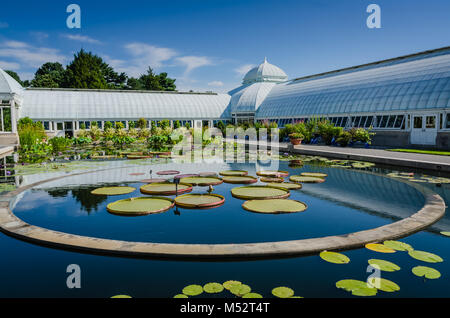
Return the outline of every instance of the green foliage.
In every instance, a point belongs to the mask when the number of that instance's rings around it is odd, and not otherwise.
[[[162,91],[160,90],[169,91],[176,91],[175,79],[169,78],[165,72],[159,74],[155,74],[152,69],[153,68],[149,67],[146,74],[141,75],[138,79],[134,78],[129,78],[127,82],[127,88],[133,90],[149,90]]]
[[[52,151],[53,153],[57,153],[65,151],[72,143],[72,140],[68,138],[62,137],[53,137],[55,138],[51,138],[48,142],[52,149]]]
[[[191,127],[190,123],[188,122],[186,122],[185,127],[188,129],[192,128]]]
[[[106,131],[107,129],[111,129],[113,126],[113,124],[109,121],[108,121],[104,123],[104,130]]]
[[[144,118],[139,118],[137,122],[137,126],[138,128],[143,129],[147,127],[147,120]]]
[[[352,138],[352,137],[351,133],[347,132],[348,131],[343,131],[341,135],[336,140],[339,145],[343,147],[347,146],[350,142]]]
[[[124,124],[121,122],[115,122],[115,128],[116,130],[120,130],[124,129]]]
[[[136,122],[134,121],[129,121],[128,125],[130,129],[132,129],[136,127]]]
[[[370,127],[369,130],[367,130],[363,128],[353,128],[349,131],[352,136],[352,141],[357,142],[367,143],[370,144],[372,139],[372,136],[376,134],[375,133],[368,131],[372,129]]]
[[[88,137],[79,137],[77,138],[73,138],[72,141],[74,145],[81,145],[88,144],[92,143],[92,139]]]
[[[176,129],[180,128],[181,126],[181,124],[179,120],[176,120],[173,124],[173,128]]]
[[[64,68],[61,63],[55,62],[49,62],[44,64],[37,70],[35,74],[35,78],[31,82],[31,86],[36,87],[55,88],[62,87],[62,83],[64,78],[65,72]]]
[[[23,82],[21,80],[19,76],[16,72],[9,70],[5,70],[5,72],[18,82],[20,85],[25,86]]]
[[[330,123],[331,122],[327,120],[323,120],[318,122],[317,123],[317,132],[321,137],[325,144],[329,145],[332,143],[332,139],[335,138],[339,137],[342,133],[344,128],[340,127],[335,127],[334,124]]]
[[[166,151],[168,148],[168,146],[171,142],[170,137],[166,135],[153,135],[147,139],[147,142],[150,149],[154,151]]]
[[[44,128],[41,122],[34,123],[30,118],[26,117],[20,119],[18,123],[18,131],[20,142],[22,148],[29,147],[40,143],[47,137],[45,133]]]
[[[86,127],[85,123],[81,123],[83,124],[80,124],[80,129],[85,130],[86,128]]]
[[[292,139],[304,139],[304,135],[301,133],[295,132],[290,134],[289,133],[289,137]]]
[[[158,126],[162,128],[163,129],[170,127],[170,121],[168,120],[163,120],[159,122]]]

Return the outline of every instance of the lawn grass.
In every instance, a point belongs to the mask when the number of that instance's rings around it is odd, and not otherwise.
[[[388,151],[402,152],[411,153],[430,154],[435,155],[450,156],[450,152],[442,151],[427,150],[409,149],[385,149]]]

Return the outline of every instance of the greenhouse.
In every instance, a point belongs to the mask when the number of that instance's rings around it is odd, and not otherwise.
[[[448,149],[450,145],[450,46],[400,57],[289,80],[285,72],[265,59],[263,63],[250,70],[245,76],[241,86],[225,94],[214,93],[105,90],[23,88],[4,71],[0,69],[1,131],[15,133],[17,118],[28,117],[41,122],[49,135],[74,135],[82,127],[89,128],[92,122],[97,122],[98,127],[103,128],[106,121],[123,123],[125,128],[140,118],[148,119],[148,127],[157,121],[168,119],[172,123],[177,120],[184,126],[188,122],[190,127],[214,126],[220,121],[237,123],[261,121],[275,121],[281,128],[287,124],[319,117],[328,119],[337,126],[347,129],[354,127],[372,128],[376,133],[373,141],[374,145],[404,146],[413,145],[425,145]]]

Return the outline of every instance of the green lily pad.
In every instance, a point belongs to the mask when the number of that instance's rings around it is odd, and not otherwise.
[[[291,298],[305,298],[301,296],[290,296],[292,297],[288,297]]]
[[[350,259],[345,255],[340,253],[328,251],[322,251],[319,255],[322,259],[328,262],[338,264],[345,264],[350,262]]]
[[[307,209],[307,205],[302,202],[294,200],[282,199],[268,199],[266,200],[250,200],[243,203],[242,206],[245,210],[252,212],[260,213],[275,214],[289,213],[302,212]]]
[[[124,186],[118,186],[116,187],[103,187],[95,189],[91,191],[91,194],[98,195],[119,195],[128,194],[136,190],[136,188]]]
[[[193,284],[191,285],[189,285],[184,288],[183,287],[182,293],[185,295],[191,296],[195,296],[199,295],[203,293],[203,287],[199,285]]]
[[[207,293],[219,293],[223,291],[224,289],[223,285],[218,283],[212,282],[213,283],[208,283],[203,286],[203,290]]]
[[[320,183],[325,182],[325,179],[317,177],[305,176],[298,175],[294,175],[289,178],[290,181],[302,183]]]
[[[277,287],[273,289],[272,290],[272,294],[277,297],[280,298],[288,298],[293,296],[295,291],[288,287]]]
[[[377,259],[371,259],[367,262],[374,267],[376,266],[379,269],[383,271],[392,272],[400,270],[400,267],[397,265],[391,262],[383,260]]]
[[[367,281],[369,285],[383,291],[388,292],[394,292],[400,290],[400,287],[395,283],[389,280],[382,278],[371,277]]]
[[[239,285],[233,285],[229,290],[231,293],[237,296],[242,296],[246,294],[251,292],[251,288],[247,285],[245,284],[241,284]]]
[[[298,183],[288,182],[284,182],[280,183],[267,183],[267,186],[278,188],[281,188],[289,190],[295,190],[300,189],[302,188],[302,184]]]
[[[233,280],[230,280],[225,282],[221,285],[223,285],[225,289],[230,290],[233,286],[242,285],[242,282]]]
[[[445,236],[449,236],[450,238],[450,232],[448,231],[441,231],[440,233]]]
[[[316,177],[320,178],[324,178],[328,176],[328,175],[324,173],[308,172],[303,172],[299,175],[303,176]]]
[[[399,251],[406,251],[413,250],[412,246],[406,243],[398,241],[388,240],[386,241],[384,241],[383,244],[389,248],[392,249]]]
[[[420,277],[424,277],[428,279],[436,279],[440,277],[441,275],[439,271],[433,268],[428,267],[424,266],[417,266],[412,269],[413,274]]]
[[[180,207],[191,209],[199,208],[200,209],[204,209],[217,207],[223,204],[225,200],[223,196],[216,194],[201,194],[196,193],[192,194],[187,194],[179,196],[175,198],[175,204]]]
[[[188,298],[188,296],[184,294],[178,294],[173,297],[174,298]]]
[[[193,176],[189,177],[182,178],[179,180],[183,183],[190,184],[198,186],[202,186],[217,185],[223,183],[222,179],[215,177],[209,176],[211,177],[204,177]]]
[[[409,251],[408,250],[408,254],[415,259],[430,263],[434,263],[443,262],[443,259],[439,256],[435,254],[423,251],[413,250]]]
[[[395,253],[396,251],[382,244],[374,243],[369,243],[365,245],[366,248],[370,250],[382,253]]]
[[[361,281],[350,279],[345,279],[337,282],[336,285],[337,288],[343,289],[347,291],[352,292],[353,295],[358,296],[373,296],[377,294],[377,289],[367,284],[369,283]]]
[[[125,216],[136,216],[141,215],[161,213],[166,211],[174,206],[174,202],[172,199],[163,197],[139,197],[135,198],[130,198],[117,201],[111,203],[107,205],[107,211],[114,214]]]
[[[225,176],[221,179],[226,183],[237,184],[248,184],[255,183],[259,180],[257,178],[250,176]]]
[[[267,170],[265,171],[260,171],[256,172],[256,175],[266,177],[286,177],[290,174],[289,173],[288,171],[279,171],[271,170]]]
[[[133,298],[131,296],[127,295],[116,295],[114,296],[110,297],[112,298]]]
[[[245,294],[241,297],[244,298],[263,298],[263,296],[257,293],[253,293],[252,292]]]
[[[192,186],[191,184],[183,183],[179,183],[178,186],[174,183],[164,182],[160,182],[156,183],[152,183],[141,186],[140,189],[141,193],[151,195],[171,195],[184,193],[192,191]]]
[[[227,171],[223,171],[219,172],[220,175],[225,176],[244,176],[248,174],[248,172],[247,171],[239,170],[225,170]]]
[[[290,195],[289,190],[284,189],[265,186],[260,186],[246,186],[233,188],[231,191],[233,197],[241,199],[249,200],[256,199],[279,199],[288,197]]]

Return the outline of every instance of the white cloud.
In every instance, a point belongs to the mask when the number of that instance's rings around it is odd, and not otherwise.
[[[66,34],[62,36],[64,37],[71,40],[88,43],[97,44],[101,44],[102,42],[96,39],[92,38],[88,36],[79,35],[79,34],[74,35],[70,34]]]
[[[221,81],[211,81],[213,82],[209,82],[208,85],[209,86],[216,87],[220,87],[224,86],[224,83]]]
[[[41,42],[49,37],[49,34],[42,32],[38,31],[34,31],[29,33],[38,41]]]
[[[251,69],[257,65],[251,64],[245,64],[233,70],[240,76],[243,76]]]
[[[180,63],[186,67],[185,73],[184,76],[188,75],[191,71],[197,68],[210,65],[213,65],[213,63],[208,57],[196,56],[185,56],[183,57],[178,57],[176,60]]]
[[[28,47],[28,44],[24,42],[16,41],[10,40],[12,41],[7,41],[3,44],[7,47],[14,48],[23,48]]]
[[[5,22],[0,21],[0,29],[3,28],[8,28],[9,26],[9,24]]]
[[[60,54],[59,50],[50,48],[42,47],[36,47],[28,45],[27,43],[15,41],[7,41],[0,44],[0,57],[10,59],[14,61],[9,61],[9,63],[17,63],[21,66],[31,67],[38,68],[43,64],[47,62],[59,62],[64,63],[67,59],[64,55]]]
[[[20,68],[20,64],[14,62],[2,61],[0,59],[0,68],[4,70],[18,70]]]

